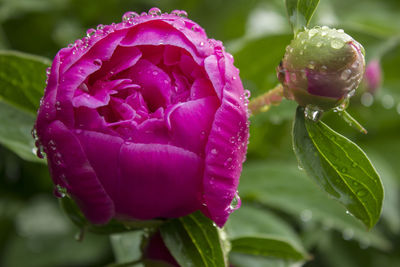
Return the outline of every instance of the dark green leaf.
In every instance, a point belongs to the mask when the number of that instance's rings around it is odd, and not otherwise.
[[[264,237],[244,237],[232,240],[232,251],[248,254],[266,256],[280,258],[284,259],[301,260],[305,259],[305,255],[297,249],[287,240],[272,236],[265,235]]]
[[[222,245],[217,227],[207,218],[201,212],[197,212],[190,215],[176,219],[174,219],[162,225],[160,229],[162,237],[166,245],[178,263],[183,266],[203,266],[207,267],[210,266],[221,267],[226,266],[225,258]]]
[[[45,163],[45,160],[39,159],[36,155],[36,149],[34,144],[34,140],[31,134],[35,119],[34,115],[28,112],[22,110],[4,102],[0,100],[0,144],[1,144],[13,151],[19,156],[25,160]]]
[[[295,161],[286,161],[282,162],[278,161],[269,160],[267,161],[255,161],[246,163],[244,166],[239,187],[239,192],[243,202],[250,201],[260,203],[265,206],[270,207],[294,216],[303,224],[308,225],[316,223],[325,229],[335,229],[341,232],[345,235],[364,243],[368,243],[372,246],[386,251],[390,246],[389,241],[382,236],[375,227],[370,231],[366,231],[360,221],[353,217],[345,213],[345,209],[338,202],[331,198],[316,185],[304,172],[299,170]]]
[[[146,228],[153,228],[157,227],[164,222],[160,220],[150,220],[144,221],[140,220],[118,221],[113,219],[108,223],[104,225],[94,225],[89,222],[84,216],[74,201],[70,198],[66,196],[66,197],[60,199],[60,203],[63,209],[72,222],[80,228],[87,231],[99,234],[108,234],[121,233],[136,230],[140,230]]]
[[[243,204],[241,208],[230,216],[226,226],[227,231],[232,242],[232,251],[256,255],[295,260],[304,260],[307,256],[296,234],[287,223],[267,210]]]
[[[0,51],[0,99],[17,106],[28,111],[36,114],[39,104],[40,99],[43,95],[46,77],[46,70],[50,65],[51,62],[48,59],[13,51]]]
[[[298,262],[294,262],[289,260],[272,258],[252,255],[233,252],[229,254],[230,262],[233,266],[238,267],[290,267],[299,266]]]
[[[295,34],[300,31],[307,27],[319,3],[319,0],[286,0],[285,2],[289,20],[289,22]]]
[[[293,128],[293,144],[295,152],[300,164],[305,170],[320,186],[324,190],[330,195],[346,207],[348,211],[363,222],[369,229],[373,227],[379,219],[382,207],[383,193],[383,188],[379,176],[364,152],[355,144],[341,135],[337,133],[321,122],[316,123],[305,119],[304,114],[304,109],[300,107],[297,110],[296,117]]]
[[[18,232],[12,231],[9,242],[6,245],[4,253],[0,261],[2,266],[28,266],[32,267],[55,266],[103,266],[101,263],[109,257],[110,249],[108,237],[99,235],[87,234],[82,242],[78,242],[73,238],[76,233],[76,229],[65,217],[52,197],[41,194],[31,198],[19,211],[14,221],[14,226]],[[7,208],[12,208],[10,204]]]

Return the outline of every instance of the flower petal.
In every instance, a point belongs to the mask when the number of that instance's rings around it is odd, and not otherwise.
[[[176,105],[176,108],[172,108],[169,112],[166,113],[166,121],[169,126],[171,134],[172,143],[177,146],[184,148],[197,154],[204,155],[205,147],[207,140],[214,118],[215,113],[220,104],[219,99],[215,97],[208,97],[182,103]]]
[[[46,142],[48,161],[49,167],[53,177],[55,184],[60,184],[66,187],[69,194],[74,198],[84,214],[92,223],[99,224],[107,223],[114,215],[114,206],[113,202],[108,195],[99,181],[94,170],[88,160],[77,137],[60,121],[55,121],[49,125],[45,134],[43,137]]]
[[[200,208],[199,197],[202,179],[203,161],[196,154],[180,148],[169,145],[124,143],[122,146],[120,156],[120,164],[121,178],[118,184],[118,199],[116,203],[117,212],[120,216],[129,215],[133,218],[140,219],[152,219],[156,217],[167,217],[165,218],[184,216]]]
[[[206,148],[206,154],[204,180],[204,199],[206,206],[203,210],[218,226],[222,227],[225,223],[230,213],[233,211],[230,206],[236,192],[242,167],[242,162],[244,161],[247,147],[248,133],[247,110],[243,105],[242,101],[236,92],[237,88],[232,88],[225,85],[223,103],[216,113],[214,122],[209,136]]]

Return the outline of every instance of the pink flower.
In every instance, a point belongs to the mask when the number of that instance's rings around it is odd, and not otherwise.
[[[247,100],[237,69],[233,64],[233,57],[225,51],[221,42],[208,38],[202,28],[194,22],[186,18],[184,10],[162,14],[158,8],[152,8],[148,14],[126,13],[121,23],[102,26],[88,30],[86,37],[59,51],[53,62],[36,123],[36,129],[40,145],[46,153],[49,167],[54,184],[59,188],[64,188],[76,201],[85,215],[93,224],[106,224],[111,218],[124,219],[146,219],[179,217],[200,210],[220,226],[224,225],[229,215],[236,207],[231,207],[231,202],[237,202],[237,187],[246,151],[248,137]]]

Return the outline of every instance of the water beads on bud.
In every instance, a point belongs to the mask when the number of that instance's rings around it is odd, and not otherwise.
[[[148,14],[154,17],[154,16],[158,16],[161,15],[161,10],[159,8],[155,7],[151,8],[148,12]]]
[[[314,122],[318,122],[322,116],[323,112],[324,111],[317,106],[313,105],[307,105],[304,111],[304,114],[306,118],[313,121]]]

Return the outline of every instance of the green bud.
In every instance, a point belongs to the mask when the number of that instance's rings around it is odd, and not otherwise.
[[[342,30],[331,29],[325,26],[308,29],[298,34],[287,47],[284,57],[281,64],[278,68],[278,77],[283,86],[285,95],[288,99],[293,99],[303,106],[311,105],[323,111],[339,106],[345,100],[352,96],[362,79],[365,67],[364,50],[360,44]]]

